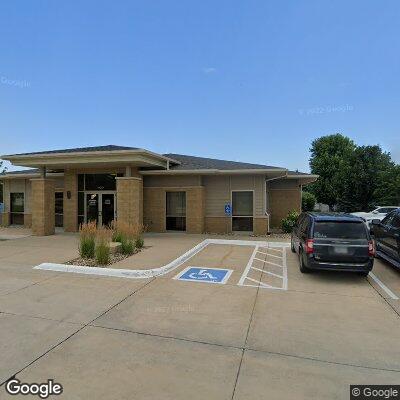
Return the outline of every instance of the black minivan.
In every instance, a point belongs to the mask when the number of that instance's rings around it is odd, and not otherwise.
[[[382,221],[378,220],[372,220],[371,231],[375,238],[376,248],[376,253],[377,257],[380,257],[391,263],[394,267],[400,268],[400,209],[397,209],[386,216]]]
[[[304,273],[314,270],[323,270],[346,271],[357,272],[366,277],[373,266],[375,249],[365,222],[361,218],[349,214],[331,213],[319,213],[307,212],[300,215],[291,235],[291,250],[299,255],[300,271]]]

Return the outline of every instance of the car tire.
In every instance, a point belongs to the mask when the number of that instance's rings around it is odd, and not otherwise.
[[[303,254],[301,250],[299,253],[299,266],[300,272],[305,273],[309,273],[310,271],[310,269],[305,266],[304,263],[303,258]]]
[[[361,271],[363,272],[358,272],[358,276],[359,275],[363,277],[367,277],[369,273],[369,271]]]
[[[291,249],[292,253],[295,253],[296,252],[295,249],[293,242],[293,240],[291,237]]]

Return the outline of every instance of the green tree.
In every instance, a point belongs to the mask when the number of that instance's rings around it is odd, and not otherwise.
[[[309,187],[309,191],[313,193],[316,197],[318,202],[328,204],[330,208],[336,205],[344,190],[343,183],[343,178],[350,165],[350,158],[356,147],[352,140],[338,133],[333,135],[324,136],[313,141],[311,147],[310,167],[311,173],[319,175],[319,179]]]
[[[316,198],[314,194],[306,191],[303,191],[302,194],[302,211],[313,211],[316,203]]]
[[[394,165],[386,170],[379,172],[376,186],[373,195],[373,200],[376,205],[391,205],[400,206],[400,165]]]
[[[354,211],[369,210],[382,202],[381,196],[385,194],[382,185],[386,186],[389,178],[389,172],[393,169],[395,165],[392,161],[389,153],[383,152],[379,145],[374,146],[360,146],[355,149],[350,157],[350,163],[345,167],[342,179],[342,186],[343,190],[338,199],[338,205],[340,210],[349,212]],[[380,186],[380,191],[377,190]]]

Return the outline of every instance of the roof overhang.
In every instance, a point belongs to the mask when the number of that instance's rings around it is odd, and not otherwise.
[[[5,155],[0,157],[5,160],[10,161],[13,165],[27,167],[40,168],[47,167],[57,169],[79,168],[86,167],[122,166],[127,165],[142,167],[161,167],[167,169],[169,162],[179,166],[180,162],[164,156],[142,149],[136,149],[134,150],[96,151],[88,152],[62,153],[53,153],[10,155]]]
[[[289,179],[295,179],[299,180],[302,185],[306,185],[315,182],[319,177],[319,175],[309,174],[288,174],[287,177]]]
[[[207,169],[179,170],[160,170],[144,171],[140,171],[140,174],[145,175],[272,175],[276,174],[280,175],[284,174],[288,170],[277,168],[269,169],[251,169],[229,170]]]
[[[12,180],[19,179],[30,179],[37,178],[41,176],[39,172],[14,173],[10,172],[0,176],[0,180],[9,180],[14,179]],[[62,173],[47,173],[46,176],[51,178],[62,177],[64,176],[64,173],[60,172]]]

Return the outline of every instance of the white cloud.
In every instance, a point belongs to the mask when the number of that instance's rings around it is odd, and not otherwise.
[[[208,74],[214,73],[218,70],[216,68],[212,67],[203,67],[203,73]]]

